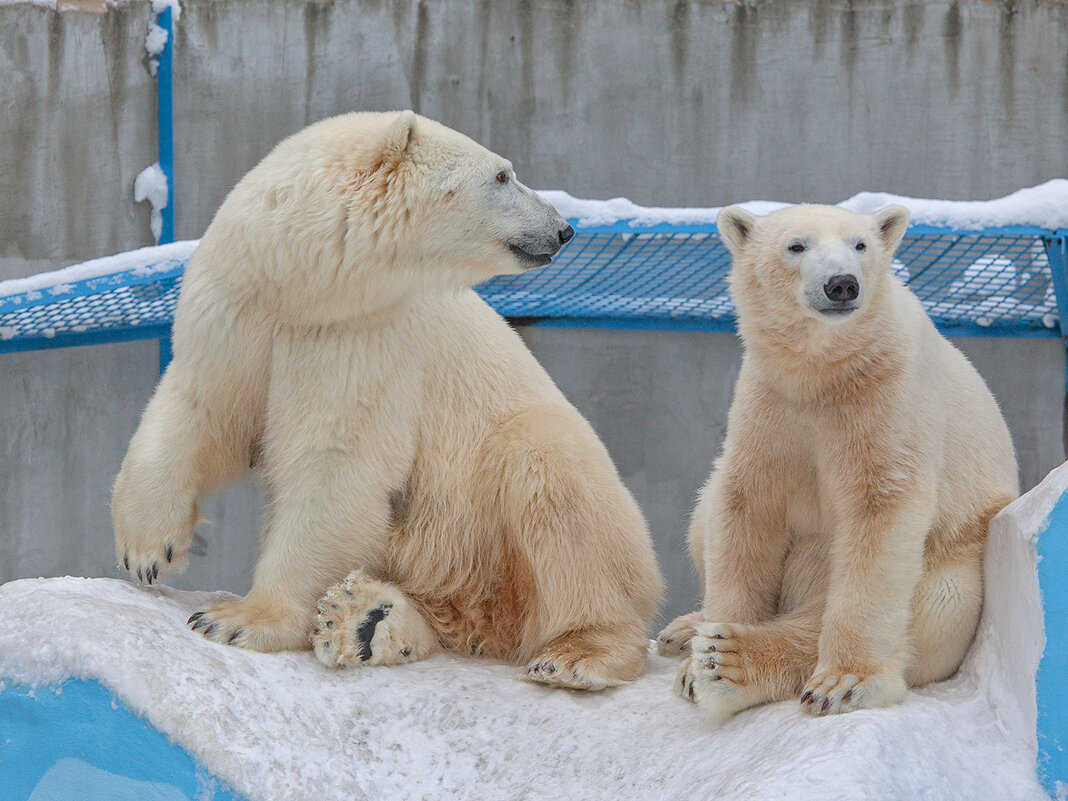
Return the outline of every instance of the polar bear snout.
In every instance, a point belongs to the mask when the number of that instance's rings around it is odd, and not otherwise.
[[[837,304],[842,304],[854,301],[858,298],[860,291],[859,282],[853,274],[839,274],[831,277],[824,286],[824,294],[828,299]]]
[[[532,268],[548,264],[561,247],[574,236],[574,229],[564,221],[562,228],[558,228],[551,236],[544,239],[535,236],[525,237],[518,242],[509,243],[509,249],[524,267]]]
[[[860,282],[855,275],[847,273],[840,273],[831,276],[823,286],[823,297],[818,299],[819,303],[813,304],[814,308],[826,317],[834,318],[839,317],[843,318],[848,316],[860,306],[859,299],[861,292]]]
[[[818,266],[813,265],[813,269],[807,271],[803,268],[804,297],[810,307],[824,319],[841,320],[849,317],[863,305],[865,293],[864,278],[860,271],[848,264],[835,260]]]

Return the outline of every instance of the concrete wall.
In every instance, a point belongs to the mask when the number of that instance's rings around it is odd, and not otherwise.
[[[354,109],[414,108],[464,131],[513,160],[524,182],[593,197],[625,195],[645,204],[714,205],[754,198],[835,202],[865,188],[950,198],[991,198],[1068,172],[1068,2],[766,0],[742,4],[717,0],[480,0],[405,1],[187,0],[176,34],[176,212],[179,237],[200,236],[228,189],[279,139],[324,116]],[[146,2],[130,2],[99,13],[61,13],[30,5],[0,5],[0,278],[15,277],[150,243],[147,208],[132,203],[132,177],[155,159],[155,84],[145,71],[142,44],[149,16]],[[152,342],[0,357],[0,580],[43,574],[115,575],[106,492],[155,379],[159,356]],[[540,329],[523,332],[535,353],[600,432],[651,522],[669,585],[668,612],[690,607],[698,589],[683,549],[686,515],[722,438],[739,352],[730,335]],[[1064,355],[1060,342],[1028,340],[961,340],[1003,404],[1019,451],[1024,487],[1064,459],[1061,443]],[[247,486],[209,504],[205,556],[196,556],[178,586],[248,589],[257,538],[262,493]]]

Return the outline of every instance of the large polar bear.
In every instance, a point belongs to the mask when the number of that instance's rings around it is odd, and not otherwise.
[[[118,556],[133,575],[150,583],[184,565],[198,515],[196,499],[255,468],[266,482],[268,509],[253,586],[246,598],[194,613],[190,624],[214,641],[265,651],[306,648],[314,629],[316,655],[327,665],[383,664],[412,661],[440,647],[524,663],[532,680],[584,689],[604,688],[643,673],[650,621],[662,586],[644,519],[593,430],[558,390],[514,332],[468,287],[499,273],[515,273],[547,263],[573,232],[555,210],[516,180],[511,164],[458,133],[410,112],[350,114],[323,121],[284,141],[237,184],[216,215],[187,269],[174,323],[174,357],[145,412],[114,485],[113,516]]]
[[[688,654],[675,687],[718,721],[755,704],[800,696],[804,710],[819,715],[900,703],[907,688],[947,678],[957,669],[973,638],[981,608],[983,555],[989,519],[1018,494],[1015,458],[1010,437],[993,396],[965,357],[938,333],[915,296],[890,271],[892,256],[906,229],[909,213],[898,205],[864,217],[835,207],[799,206],[759,219],[735,206],[723,210],[717,219],[720,235],[734,256],[730,282],[745,351],[722,453],[697,501],[689,542],[706,587],[702,610],[675,620],[658,637],[661,654]]]

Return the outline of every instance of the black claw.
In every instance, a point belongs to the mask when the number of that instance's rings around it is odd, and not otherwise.
[[[694,682],[690,682],[687,688],[687,694],[690,700],[695,700]]]
[[[824,701],[821,707],[821,713],[825,712],[829,709],[830,705],[830,699],[828,698],[824,700]]]
[[[234,641],[238,639],[243,633],[243,629],[239,629],[232,633],[227,640],[227,644],[230,645],[234,643]]]
[[[153,562],[152,571],[152,577],[154,581],[158,577],[159,573],[159,567],[158,562]]]
[[[137,575],[139,583],[144,581],[144,579],[142,575],[142,569],[138,567]]]
[[[402,657],[406,657],[410,656],[411,652],[411,648],[409,647],[405,647],[403,648],[402,648],[400,653]]]
[[[173,545],[168,544],[165,555],[166,561],[171,564],[173,555]]]
[[[196,631],[203,627],[207,625],[209,621],[207,618],[199,618],[192,626],[192,630]]]
[[[218,624],[216,623],[212,623],[204,630],[203,635],[207,637],[212,634],[217,628]]]
[[[334,621],[330,620],[326,620],[325,623],[326,628],[332,628],[335,626]]]
[[[124,554],[123,557],[123,563],[124,567],[128,572],[129,570],[129,561],[128,554]]]
[[[852,688],[843,695],[842,700],[843,703],[848,703],[852,696]]]
[[[187,625],[191,625],[202,617],[206,613],[203,611],[197,611],[191,615],[187,621]]]
[[[812,697],[812,691],[805,691],[800,699],[801,703],[809,703]]]
[[[361,661],[366,661],[371,658],[372,654],[371,642],[373,638],[377,624],[383,620],[389,612],[383,605],[370,610],[355,632],[355,639],[359,647]]]

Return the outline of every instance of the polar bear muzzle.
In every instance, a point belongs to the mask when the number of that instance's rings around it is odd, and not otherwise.
[[[553,256],[558,252],[560,248],[574,236],[574,230],[570,225],[565,223],[563,228],[557,231],[555,239],[549,239],[544,243],[536,241],[533,237],[525,239],[519,243],[510,243],[508,247],[524,268],[533,268],[549,264]]]

